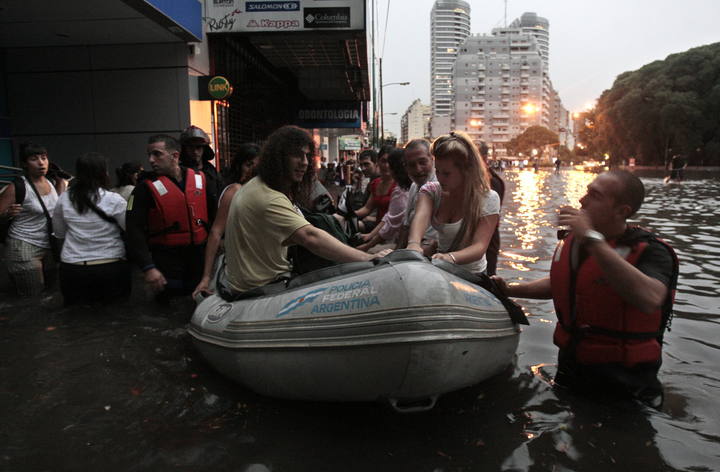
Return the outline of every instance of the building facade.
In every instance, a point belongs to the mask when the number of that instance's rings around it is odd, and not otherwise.
[[[430,132],[431,106],[422,104],[421,99],[416,99],[408,108],[401,118],[401,135],[400,139],[401,143],[406,143],[412,139],[430,137]]]
[[[430,23],[431,27],[431,101],[432,116],[451,116],[454,100],[452,74],[453,65],[460,45],[470,36],[470,4],[461,0],[436,0],[431,11]]]
[[[507,143],[530,126],[543,126],[556,132],[567,127],[567,113],[562,106],[559,96],[552,86],[549,76],[547,59],[549,55],[549,24],[545,19],[526,13],[509,28],[494,28],[490,35],[472,35],[461,45],[453,69],[453,84],[455,96],[453,115],[453,128],[468,132],[475,141],[484,141],[500,155],[505,154]],[[530,27],[539,24],[543,26]]]

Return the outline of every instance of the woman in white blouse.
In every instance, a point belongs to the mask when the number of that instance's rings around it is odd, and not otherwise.
[[[52,231],[49,219],[58,199],[58,194],[54,185],[46,178],[50,165],[46,148],[35,143],[24,143],[20,150],[20,163],[25,174],[14,184],[10,184],[0,195],[0,217],[9,222],[9,226],[5,251],[5,262],[10,278],[20,296],[38,295],[52,278],[56,265],[51,253],[50,232]]]
[[[64,240],[61,254],[60,275],[60,287],[66,305],[82,302],[106,301],[129,296],[131,287],[131,269],[126,257],[123,235],[125,223],[126,200],[121,196],[108,190],[109,179],[105,157],[97,153],[87,153],[76,160],[76,176],[71,183],[68,191],[63,194],[56,205],[53,219],[55,235]]]
[[[416,211],[410,227],[408,249],[423,252],[420,243],[422,237],[429,224],[439,232],[438,252],[432,257],[459,265],[473,273],[478,274],[484,272],[487,265],[485,255],[491,238],[499,219],[500,202],[498,194],[490,188],[489,172],[477,148],[468,135],[462,132],[455,131],[436,139],[432,145],[431,152],[435,158],[437,182],[428,182],[420,190],[416,206]]]

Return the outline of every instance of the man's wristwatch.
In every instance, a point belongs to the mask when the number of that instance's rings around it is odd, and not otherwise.
[[[602,233],[592,229],[588,229],[585,233],[583,237],[583,243],[593,243],[602,242],[606,240]]]

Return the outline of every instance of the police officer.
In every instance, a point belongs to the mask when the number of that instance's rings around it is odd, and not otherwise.
[[[211,162],[216,155],[210,146],[210,140],[208,135],[200,128],[196,126],[190,126],[181,133],[180,140],[181,147],[180,164],[185,167],[198,171],[202,171],[205,175],[207,188],[206,193],[209,205],[209,223],[212,224],[216,213],[218,200],[223,188],[222,181],[215,167]]]

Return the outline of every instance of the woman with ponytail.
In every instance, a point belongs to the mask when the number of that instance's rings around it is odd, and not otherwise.
[[[476,274],[484,272],[487,265],[485,255],[491,238],[499,219],[500,202],[498,194],[490,189],[489,172],[477,148],[467,134],[457,131],[437,138],[432,145],[431,152],[435,158],[437,182],[428,182],[421,188],[416,205],[416,211],[410,227],[408,249],[422,252],[420,241],[429,224],[439,232],[438,252],[432,257],[459,265]]]
[[[60,274],[60,286],[66,306],[81,302],[107,301],[128,296],[131,288],[130,267],[127,261],[123,239],[127,201],[119,194],[108,191],[109,181],[106,158],[98,153],[87,153],[76,160],[76,177],[72,180],[68,191],[61,196],[56,206],[53,219],[56,237],[64,239],[61,255]]]

